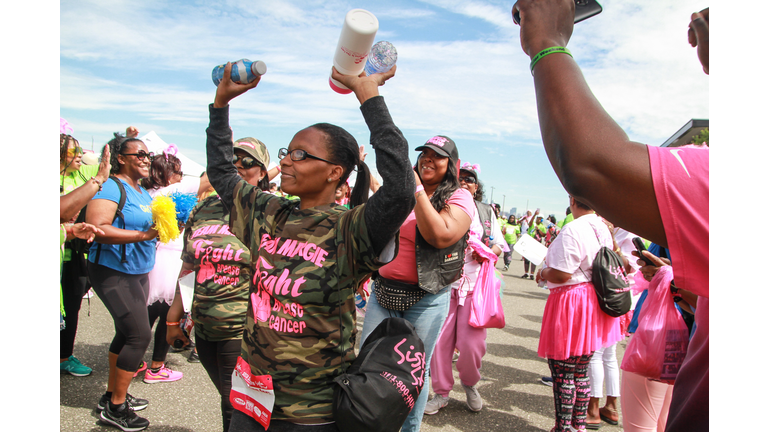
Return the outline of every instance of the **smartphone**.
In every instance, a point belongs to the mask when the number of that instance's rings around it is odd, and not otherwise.
[[[643,258],[644,256],[641,252],[647,249],[646,248],[641,238],[640,237],[636,237],[632,239],[632,241],[640,257]]]
[[[578,23],[602,12],[602,8],[596,1],[592,0],[575,0],[575,12],[574,23]],[[513,15],[514,22],[519,25],[520,19],[519,12],[516,11]]]

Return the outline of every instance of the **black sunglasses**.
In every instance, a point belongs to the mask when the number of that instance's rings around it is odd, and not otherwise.
[[[233,157],[233,164],[240,160],[242,165],[244,169],[250,169],[256,166],[263,168],[263,165],[257,160],[253,157],[248,155],[244,156],[240,156],[236,154]]]
[[[136,156],[138,160],[142,160],[146,158],[148,158],[151,162],[154,158],[154,153],[150,152],[148,153],[141,150],[141,151],[131,154],[124,153],[120,153],[121,155],[126,156]]]
[[[477,182],[475,178],[471,176],[462,176],[460,177],[459,178],[460,182],[464,182],[468,184],[474,184]]]
[[[301,161],[309,158],[318,160],[323,161],[330,164],[339,165],[327,160],[310,154],[304,150],[299,149],[295,149],[289,152],[286,148],[281,148],[278,153],[278,158],[282,159],[287,156],[290,156],[291,160],[296,161]]]

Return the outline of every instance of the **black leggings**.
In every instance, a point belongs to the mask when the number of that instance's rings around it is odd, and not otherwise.
[[[166,322],[167,320],[167,314],[171,306],[160,299],[147,307],[150,330],[155,321],[159,318],[155,332],[154,339],[154,343],[152,359],[153,362],[163,362],[164,364],[170,346],[167,342],[166,338],[167,328]]]
[[[61,282],[62,293],[65,315],[64,319],[66,328],[60,331],[60,359],[68,359],[73,353],[74,344],[78,325],[79,316],[82,300],[84,295],[90,287],[86,274],[85,261],[83,255],[72,252],[72,260],[63,262]]]
[[[236,366],[238,357],[241,353],[242,338],[238,339],[219,341],[208,341],[198,335],[196,337],[196,344],[198,355],[202,364],[218,391],[221,397],[221,407],[224,432],[229,430],[232,415],[234,410],[229,400],[232,385],[231,381],[233,372]]]
[[[88,262],[88,270],[91,282],[95,291],[113,318],[116,333],[109,347],[109,352],[118,355],[117,366],[121,370],[135,372],[142,360],[151,339],[151,329],[149,325],[148,311],[146,303],[148,298],[149,284],[148,274],[133,275],[114,270],[108,267]]]

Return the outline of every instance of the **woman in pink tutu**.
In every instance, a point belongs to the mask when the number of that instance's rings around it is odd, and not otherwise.
[[[592,355],[596,350],[613,344],[621,339],[619,320],[609,316],[601,311],[591,280],[593,260],[601,247],[606,246],[615,250],[612,235],[604,222],[590,207],[569,196],[574,221],[565,226],[549,247],[544,264],[535,277],[537,282],[546,281],[550,292],[544,311],[538,351],[540,357],[547,358],[553,381],[553,389],[556,413],[556,424],[552,431],[559,432],[575,430],[586,430],[586,413],[590,397],[589,362]]]

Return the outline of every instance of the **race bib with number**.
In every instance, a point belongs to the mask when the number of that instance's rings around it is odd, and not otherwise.
[[[230,402],[234,408],[251,417],[262,425],[266,431],[270,422],[275,399],[272,382],[272,377],[268,375],[252,376],[249,364],[242,357],[238,357],[237,365],[232,374],[232,386],[230,394]]]

